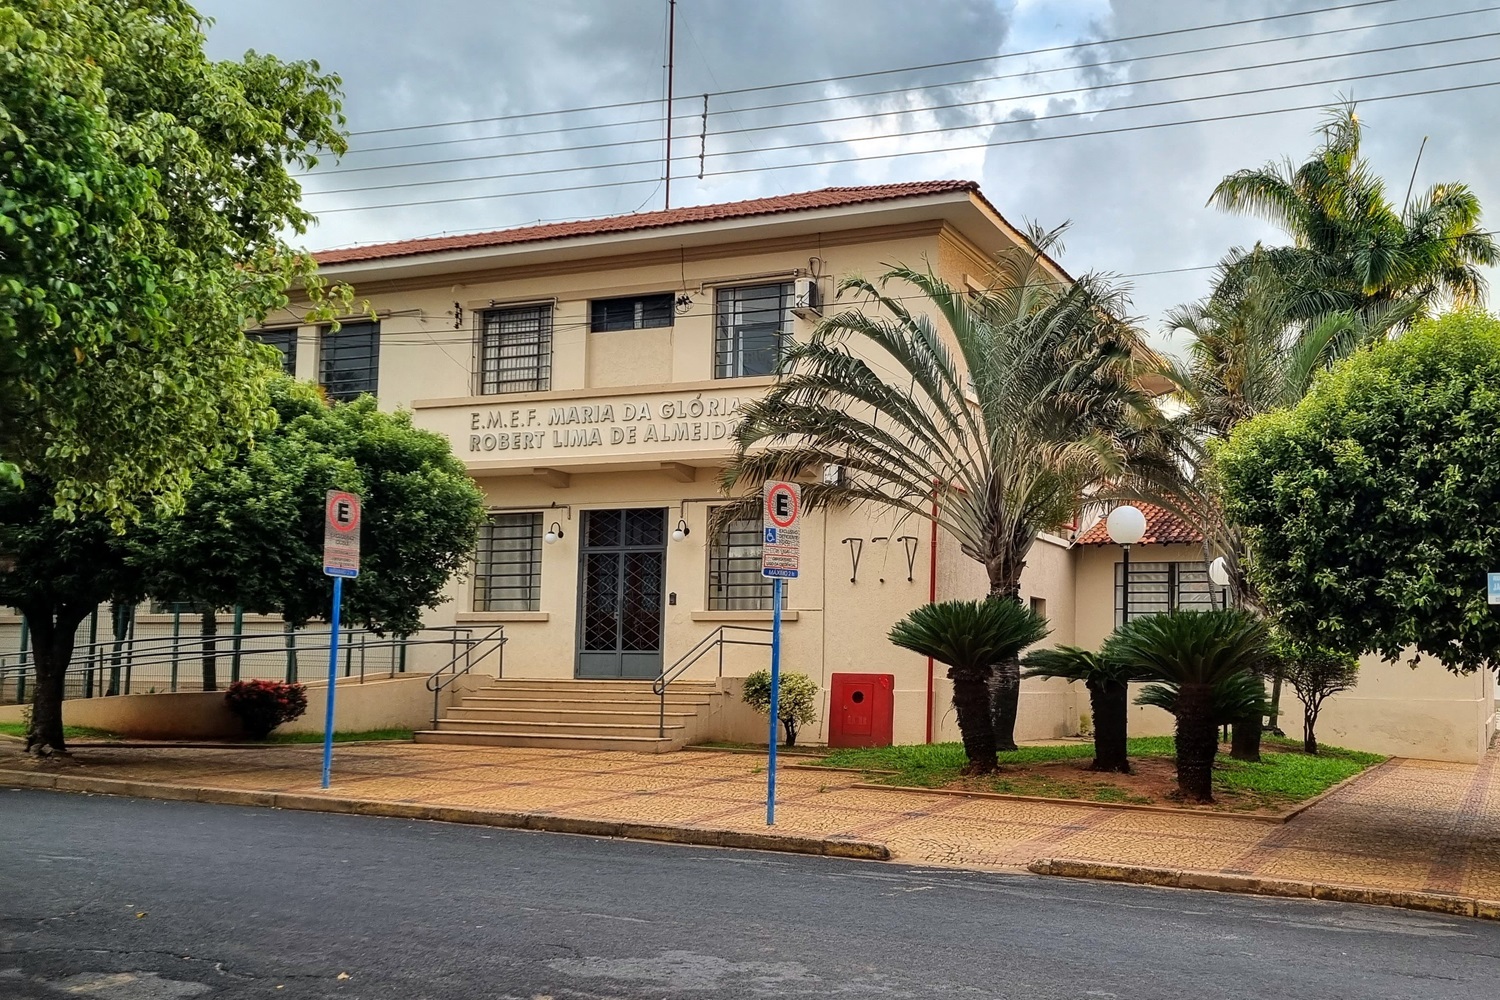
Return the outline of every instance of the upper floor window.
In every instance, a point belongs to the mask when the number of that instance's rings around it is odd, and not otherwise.
[[[253,331],[247,335],[259,343],[277,348],[281,355],[282,372],[290,376],[296,376],[296,360],[298,337],[298,330],[294,328]]]
[[[717,297],[715,378],[723,378],[772,375],[776,372],[781,352],[792,331],[791,297],[792,283],[786,283],[718,289]]]
[[[479,395],[542,391],[549,390],[552,346],[552,308],[549,303],[484,310],[481,314],[477,374]]]
[[[378,389],[379,351],[379,322],[356,322],[341,325],[337,330],[324,328],[321,340],[321,384],[330,398],[343,401],[351,400],[365,393],[376,394]]]
[[[1131,562],[1129,569],[1129,586],[1125,584],[1123,563],[1117,562],[1115,566],[1115,625],[1125,622],[1127,606],[1129,620],[1175,610],[1212,610],[1214,606],[1213,588],[1208,577],[1206,564],[1202,562]]]
[[[709,546],[709,581],[708,610],[769,610],[772,605],[772,580],[761,575],[763,528],[761,517],[750,517],[731,522],[714,533]]]
[[[512,611],[537,611],[540,607],[540,576],[542,536],[542,514],[538,512],[491,514],[479,531],[473,587],[473,610],[479,612]]]
[[[670,293],[641,296],[595,300],[590,303],[590,332],[602,332],[669,327],[673,326],[674,314],[674,296]]]

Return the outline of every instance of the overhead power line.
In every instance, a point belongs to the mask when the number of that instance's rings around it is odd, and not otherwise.
[[[1340,11],[1387,5],[1397,0],[1362,0],[1356,2],[1236,20],[1022,51],[859,73],[843,74],[805,80],[721,90],[711,96],[726,96],[891,75],[1076,50],[1155,38],[1169,37],[1222,28],[1243,26]],[[563,114],[615,109],[658,103],[650,100],[607,103],[566,109],[559,109],[353,131],[350,135],[370,135],[527,119]]]
[[[726,109],[730,113],[736,115],[759,111],[831,103],[957,87],[989,82],[1038,76],[1233,50],[1363,31],[1391,28],[1500,11],[1500,6],[1489,6],[1365,24],[1343,26],[1313,31],[1235,41],[1213,45],[1062,65],[1030,68],[1014,72],[872,91],[860,91]],[[345,152],[344,157],[390,151],[458,145],[636,126],[647,120],[638,117],[635,121],[613,121],[522,131],[354,148]],[[324,174],[346,172],[346,169],[315,171]],[[711,97],[725,92],[721,90],[700,96]],[[690,113],[678,116],[686,120],[694,118]],[[642,143],[653,142],[655,138],[635,141]]]
[[[1323,86],[1498,62],[1500,55],[1433,65],[1351,75],[1321,80],[1245,89],[1223,93],[1192,96],[1020,118],[906,131],[888,135],[856,136],[736,150],[715,151],[706,155],[716,158],[851,144],[1009,126],[1029,125],[1033,123],[1146,109]],[[332,195],[472,183],[521,177],[619,169],[653,164],[661,161],[653,158],[622,162],[551,168],[493,174],[358,186],[306,192],[306,197],[324,197]],[[796,165],[802,166],[841,161],[836,160],[820,160]],[[706,171],[705,176],[742,171]],[[675,156],[673,160],[696,160],[696,156]]]
[[[959,146],[874,154],[787,164],[709,171],[704,176],[724,176],[834,164],[853,161],[890,159],[1110,135],[1316,110],[1326,107],[1326,103],[1318,103],[1181,120],[1095,130],[1057,135],[1036,136]],[[318,215],[487,200],[530,195],[603,189],[657,182],[659,177],[637,179],[434,199],[320,209]],[[1361,98],[1359,103],[1374,103],[1408,98],[1470,91],[1500,86],[1500,80]]]
[[[978,107],[1005,102],[1023,102],[1058,96],[1090,93],[1212,76],[1254,71],[1416,49],[1428,50],[1434,47],[1500,37],[1500,31],[1482,33],[1289,59],[1047,91],[1034,92],[910,108],[872,111],[863,114],[724,129],[709,134],[714,137],[787,129]],[[661,144],[659,135],[645,138],[536,149],[527,149],[479,155],[322,170],[299,175],[304,178],[373,172],[568,153],[635,146]],[[1369,76],[1385,75],[1394,71],[1383,71]],[[620,165],[635,165],[653,160]]]

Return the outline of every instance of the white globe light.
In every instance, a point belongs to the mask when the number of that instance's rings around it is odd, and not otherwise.
[[[1223,588],[1229,584],[1230,576],[1226,561],[1223,556],[1215,558],[1208,567],[1208,575],[1214,585]]]
[[[558,540],[559,536],[557,532],[550,530],[544,534],[544,541],[548,544],[555,544]]]
[[[672,533],[672,537],[674,541],[682,541],[686,536],[686,532],[681,528],[676,528]]]
[[[1121,505],[1111,511],[1106,520],[1107,531],[1113,542],[1122,545],[1133,545],[1140,541],[1144,534],[1147,526],[1145,516],[1141,510],[1131,505]]]

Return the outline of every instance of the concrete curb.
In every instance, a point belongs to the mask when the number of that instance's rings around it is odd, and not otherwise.
[[[1039,859],[1026,866],[1034,874],[1190,889],[1389,906],[1490,920],[1500,920],[1500,901],[1448,894],[1378,889],[1200,871],[1157,868],[1063,859]]]
[[[344,798],[328,795],[198,787],[0,769],[0,787],[24,788],[169,800],[424,820],[537,831],[717,847],[762,850],[864,860],[891,860],[891,852],[884,843],[852,839],[824,839],[780,834],[677,826],[626,821],[589,819],[534,813],[496,811],[465,807]]]

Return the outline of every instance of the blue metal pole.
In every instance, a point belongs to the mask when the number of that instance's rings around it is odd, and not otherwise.
[[[767,803],[767,826],[775,826],[775,808],[778,732],[780,724],[779,711],[780,650],[781,640],[782,598],[783,580],[776,578],[773,582],[773,629],[771,651],[770,703],[769,756]]]
[[[342,590],[342,577],[334,576],[333,581],[333,591],[331,621],[330,655],[329,662],[322,778],[322,787],[326,789],[330,784],[331,761],[334,727],[335,691],[338,662],[338,644]]]

